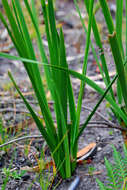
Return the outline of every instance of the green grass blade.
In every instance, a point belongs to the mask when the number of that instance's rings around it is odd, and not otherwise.
[[[56,147],[58,146],[57,143],[57,138],[55,142],[53,136],[48,134],[42,123],[39,119],[38,116],[37,116],[32,108],[23,95],[16,84],[10,72],[8,72],[9,76],[15,87],[18,92],[23,100],[26,106],[30,112],[36,124],[42,135],[45,139],[51,151],[52,153],[53,151],[53,157],[55,161],[56,165],[56,166],[58,169],[61,162],[58,161],[60,161],[58,155],[59,148],[58,150],[58,147],[56,151]],[[61,165],[60,172],[62,167]]]
[[[119,76],[119,80],[121,88],[120,90],[122,90],[122,93],[126,107],[127,107],[127,97],[126,99],[127,95],[127,80],[125,70],[123,63],[122,57],[121,56],[119,47],[117,42],[116,33],[113,33],[113,35],[109,35],[109,39],[113,55],[117,71]]]
[[[16,22],[9,5],[7,1],[5,0],[6,1],[2,1],[3,5],[4,8],[10,25],[10,28],[11,28],[10,31],[8,30],[10,36],[11,37],[13,42],[17,49],[20,56],[25,57],[27,57],[27,50],[25,45],[26,45],[24,41],[23,35],[21,34],[20,33],[20,29],[18,27]],[[24,65],[28,73],[28,74],[32,76],[31,72],[28,69],[27,65]],[[4,24],[6,28],[6,24],[4,21],[3,24],[4,22]],[[10,29],[8,28],[8,26],[7,29]],[[1,20],[3,21],[3,19]],[[11,31],[11,33],[9,32]]]
[[[35,59],[35,53],[33,48],[32,41],[31,41],[29,33],[25,20],[21,7],[20,2],[17,0],[15,0],[15,6],[17,10],[20,23],[22,27],[23,35],[25,42],[26,47],[27,49],[28,55],[34,59]]]
[[[103,71],[102,70],[100,63],[98,59],[98,57],[94,47],[92,43],[92,41],[90,41],[90,45],[92,50],[93,55],[97,64],[99,68],[100,73],[102,76],[103,80],[105,83],[106,85],[106,82]],[[84,22],[84,19],[83,19],[78,5],[77,0],[74,0],[74,2],[75,6],[80,18],[81,23],[86,34],[87,36],[87,29]],[[99,5],[100,7],[100,2]]]
[[[60,71],[61,73],[61,82],[60,86],[62,87],[60,96],[63,109],[65,114],[66,114],[65,117],[67,120],[67,98],[66,94],[68,93],[69,106],[71,122],[71,125],[69,125],[68,126],[67,121],[66,119],[66,124],[68,132],[68,138],[71,147],[71,144],[74,131],[74,127],[76,118],[76,112],[75,108],[74,97],[71,84],[70,78],[67,72]],[[61,62],[60,66],[65,68],[68,69],[68,66],[66,60],[66,56],[64,42],[64,38],[63,33],[61,28],[60,33],[60,53],[61,51],[60,58],[60,64]],[[72,150],[69,151],[72,152]],[[70,150],[70,147],[69,148]],[[70,155],[69,156],[70,158]]]
[[[114,26],[112,16],[111,17],[110,11],[108,7],[107,2],[105,0],[103,1],[104,0],[99,0],[100,2],[101,7],[106,21],[109,33],[112,34],[113,34],[114,30]]]
[[[4,8],[6,9],[6,13],[8,17],[13,34],[13,36],[18,36],[16,39],[17,44],[19,44],[20,48],[19,54],[21,55],[19,56],[30,58],[36,60],[35,54],[34,51],[27,27],[22,11],[21,7],[20,2],[16,0],[15,3],[15,7],[17,11],[18,16],[20,23],[21,26],[22,24],[22,34],[20,34],[20,32],[14,18],[12,14],[9,6],[6,0],[4,2]],[[38,99],[39,104],[45,120],[47,129],[49,134],[54,134],[54,141],[55,141],[57,137],[54,124],[52,119],[51,114],[48,107],[47,101],[45,95],[44,89],[42,83],[40,73],[38,67],[38,65],[34,65],[34,64],[29,65],[24,62],[24,65],[27,71],[31,81],[36,94],[36,96]],[[20,36],[22,40],[20,42]],[[24,46],[22,47],[21,45],[23,44]],[[23,39],[22,37],[23,35]]]
[[[87,118],[85,122],[79,132],[77,136],[76,142],[74,143],[77,143],[78,139],[81,135],[83,131],[92,117],[95,113],[97,109],[102,102],[106,96],[111,87],[115,81],[117,77],[117,75],[116,75],[107,88],[98,102],[95,106],[92,111]]]
[[[127,0],[125,0],[125,7],[126,19],[126,58],[127,56]]]
[[[49,51],[50,55],[50,59],[52,56],[52,45],[50,33],[49,26],[48,16],[48,12],[47,7],[44,0],[41,0],[42,9],[43,15],[45,22],[45,27],[46,33],[48,44]]]
[[[59,70],[58,77],[59,93],[59,97],[58,97],[60,102],[59,103],[61,110],[61,114],[59,113],[57,113],[61,115],[61,117],[58,122],[59,124],[58,128],[59,132],[60,135],[61,131],[62,130],[62,136],[63,136],[67,133],[68,129],[67,124],[67,100],[68,82],[68,76],[67,72],[64,72]],[[60,47],[59,52],[60,50],[59,58],[60,56],[59,65],[62,67],[66,69],[68,68],[66,58],[65,48],[64,43],[64,38],[63,33],[61,28],[60,30]],[[64,152],[66,153],[65,156],[66,157],[65,162],[66,177],[70,177],[71,173],[70,158],[69,148],[69,144],[68,133],[67,136],[66,135],[63,145],[64,143]]]
[[[4,9],[5,9],[6,15],[8,19],[10,26],[10,30],[8,26],[7,27],[7,22],[6,24],[4,17],[3,19],[1,15],[1,20],[7,29],[10,36],[14,44],[18,51],[19,55],[23,57],[27,57],[27,52],[24,41],[22,33],[20,36],[20,30],[17,25],[16,21],[13,15],[9,5],[7,1],[5,0],[6,1],[2,1]],[[30,71],[28,71],[28,69],[27,65],[24,65],[27,70],[28,74],[31,75]]]
[[[72,75],[74,77],[80,79],[78,80],[83,80],[96,91],[101,95],[103,95],[105,91],[101,88],[93,81],[91,80],[87,77],[75,71],[68,69],[63,68],[55,65],[51,65],[43,63],[38,62],[40,61],[31,60],[24,58],[19,57],[10,55],[5,53],[0,53],[0,57],[3,57],[8,59],[20,61],[29,63],[38,64],[44,64],[55,69],[60,70],[66,71],[67,73]],[[111,105],[113,109],[117,111],[118,115],[122,118],[125,123],[126,126],[127,124],[127,119],[126,115],[117,104],[111,97],[108,93],[105,97],[105,98]],[[113,79],[113,81],[112,82],[116,80],[118,77],[118,73]],[[125,66],[126,64],[127,62],[125,62]]]
[[[60,132],[58,131],[60,133],[60,137],[58,134],[59,139],[58,143],[60,143],[64,136],[66,134],[65,138],[61,147],[61,155],[59,156],[64,156],[61,159],[64,157],[66,157],[65,162],[65,174],[66,178],[69,178],[71,175],[70,157],[69,150],[69,141],[67,132],[68,132],[67,126],[64,113],[62,106],[60,97],[58,92],[56,88],[56,95],[59,107],[59,113],[61,121],[60,126],[56,126],[58,127],[58,130],[62,130]],[[62,154],[62,149],[62,147],[64,151],[63,152],[65,154]]]
[[[25,0],[25,2],[24,0],[27,9],[31,18],[32,22],[34,26],[34,28],[36,32],[37,37],[38,45],[40,52],[42,62],[44,62],[48,64],[48,60],[46,56],[46,54],[44,50],[44,47],[42,42],[41,35],[39,30],[38,21],[35,15],[36,15],[35,5],[34,4],[34,0],[31,0],[32,5],[33,9],[33,12],[32,12],[28,3],[29,2]],[[52,87],[52,83],[53,83],[51,75],[50,68],[44,65],[44,69],[45,73],[48,86],[50,90],[52,96],[54,96],[54,89]]]
[[[86,83],[94,89],[100,94],[102,95],[104,94],[104,90],[100,88],[97,84],[88,78],[84,76],[79,73],[72,71],[74,70],[69,70],[69,73],[73,76],[81,80],[85,80]],[[110,95],[109,94],[105,96],[105,99],[110,103],[112,107],[124,121],[126,124],[127,122],[127,118],[125,113],[124,115],[124,113],[119,107],[116,102],[112,99]],[[115,80],[117,79],[118,75],[117,76]]]
[[[64,86],[66,88],[64,88],[60,89],[62,90],[61,92],[61,100],[63,103],[63,100],[64,96],[62,99],[62,95],[63,96],[68,93],[68,97],[70,106],[70,115],[72,123],[75,121],[76,114],[75,105],[73,92],[71,83],[70,78],[68,75],[68,74],[63,73],[63,76],[61,76],[61,80],[62,82],[66,81],[65,85],[61,84],[61,88],[62,87]],[[62,29],[60,29],[60,42],[61,46],[60,51],[61,49],[60,53],[61,51],[60,58],[60,64],[61,62],[60,66],[65,68],[68,69],[67,61],[66,59],[66,55],[64,41],[64,37]],[[66,94],[65,91],[66,89],[64,89],[67,88],[67,90]],[[64,104],[66,104],[66,102],[68,101],[66,100]],[[66,105],[66,109],[65,110],[67,109],[67,105]],[[63,106],[64,108],[64,105]],[[67,116],[67,113],[66,114]]]
[[[122,58],[120,48],[117,40],[116,33],[114,30],[114,27],[111,15],[107,4],[106,0],[100,0],[100,5],[101,3],[102,10],[104,14],[108,29],[110,34],[109,35],[109,41],[111,46],[112,52],[114,59],[116,67],[119,77],[119,79],[120,83],[123,96],[126,107],[127,107],[127,80],[125,75],[125,71]]]
[[[13,34],[8,26],[8,24],[3,16],[3,15],[0,11],[0,19],[3,24],[7,30],[9,35],[10,36],[13,43],[18,51],[20,52],[19,46],[18,46],[17,42],[13,36]]]
[[[86,41],[85,53],[84,60],[83,64],[82,73],[85,77],[87,69],[87,62],[89,50],[90,43],[91,27],[92,23],[93,11],[94,0],[91,0],[90,3],[90,7],[89,11],[90,13],[89,15],[88,30]],[[73,132],[72,143],[72,147],[71,151],[74,147],[74,144],[76,136],[77,136],[78,130],[80,119],[81,108],[82,104],[82,100],[84,92],[85,85],[85,81],[81,81],[80,90],[78,99],[77,110],[76,117],[76,121]],[[74,157],[75,157],[77,153],[76,152],[75,150]]]
[[[36,67],[33,65],[31,65],[32,73],[33,74],[32,81],[32,85],[34,81],[35,82],[34,89],[35,87],[35,92],[38,98],[40,107],[44,117],[49,134],[54,133],[54,140],[57,137],[56,134],[54,125],[52,119],[51,114],[48,108],[47,100],[46,99],[44,90],[41,79],[40,73],[38,67]],[[34,51],[32,47],[32,44],[27,27],[25,23],[25,20],[22,12],[21,7],[18,0],[14,1],[16,2],[17,8],[20,15],[19,16],[22,26],[24,29],[23,28],[25,40],[27,41],[27,43],[29,46],[30,57],[33,57],[33,59],[36,59],[34,53]]]
[[[124,57],[124,52],[122,42],[122,28],[123,12],[123,0],[120,1],[118,0],[116,2],[116,30],[117,38],[121,52],[123,59]],[[121,104],[122,102],[122,93],[120,85],[120,81],[118,79],[117,82],[117,93],[118,103]]]
[[[92,27],[95,40],[100,52],[100,57],[101,61],[104,74],[106,83],[106,85],[107,87],[110,82],[110,79],[108,69],[106,63],[105,54],[104,56],[104,51],[100,36],[97,25],[94,15],[93,18]],[[89,13],[89,0],[84,0],[85,5],[87,10],[88,15]],[[110,89],[110,93],[113,99],[115,99],[115,98],[112,88]]]
[[[22,29],[18,16],[17,11],[15,5],[14,0],[12,0],[12,4],[15,17],[17,24],[19,30],[22,37],[23,40],[23,34]]]
[[[124,143],[123,148],[125,157],[127,158],[127,149],[125,144]]]
[[[117,37],[119,45],[121,52],[123,58],[124,56],[124,52],[122,42],[122,27],[123,13],[123,0],[119,1],[120,0],[116,0],[116,29]]]
[[[67,90],[68,86],[67,81],[68,83],[67,78],[67,73],[65,72],[60,71],[60,76],[59,80],[60,84],[59,84],[61,88],[60,90],[60,94],[59,95],[61,100],[61,104],[64,112],[64,116],[66,123],[67,126]],[[60,66],[65,68],[69,68],[67,67],[66,56],[64,44],[64,39],[62,29],[60,29]]]
[[[21,54],[21,49],[25,49],[24,42],[20,34],[20,31],[18,30],[16,22],[11,10],[11,9],[7,1],[8,0],[2,0],[2,4],[5,10],[7,18],[8,18],[11,29],[10,31],[11,31],[11,37],[13,36],[14,41],[15,39],[15,43],[18,47],[19,49],[19,45],[20,43],[20,52]],[[5,22],[4,23],[6,26]],[[10,34],[10,32],[8,33]],[[2,20],[3,22],[3,19]],[[18,43],[19,41],[19,44]]]
[[[59,51],[58,46],[58,42],[59,44],[58,39],[58,35],[56,27],[55,18],[54,10],[53,5],[53,1],[52,0],[48,0],[48,13],[49,17],[48,15],[49,20],[51,35],[51,39],[53,44],[53,48],[55,56],[56,61],[55,64],[58,64],[59,63],[58,56]]]
[[[52,151],[53,149],[54,151],[55,145],[55,144],[52,139],[53,138],[49,137],[42,123],[38,118],[38,116],[37,116],[32,108],[23,95],[16,84],[16,83],[13,78],[11,73],[9,71],[8,73],[9,77],[11,80],[13,84],[23,100],[26,106],[30,112],[39,130],[46,140],[48,144]]]
[[[66,55],[65,53],[64,40],[62,30],[60,30],[60,36],[59,36],[56,28],[55,17],[54,13],[53,4],[51,0],[48,0],[48,3],[46,7],[46,3],[42,0],[42,6],[43,12],[46,28],[47,40],[48,40],[50,56],[50,65],[55,65],[67,69]],[[68,77],[66,72],[63,72],[59,70],[56,70],[52,69],[52,76],[54,83],[53,83],[55,91],[54,90],[53,98],[55,102],[55,108],[57,124],[58,132],[58,141],[60,142],[64,135],[68,129],[67,120],[67,98],[68,86],[67,81],[68,83]],[[63,156],[61,152],[61,154],[62,158],[64,156],[65,158],[65,152],[67,155],[67,159],[65,159],[65,173],[66,177],[70,177],[71,173],[69,147],[68,134],[61,146],[61,150],[63,150]]]
[[[123,96],[122,98],[122,93],[121,89],[120,82],[121,81],[117,80],[117,94],[118,104],[122,104]]]
[[[50,24],[49,22],[49,13],[48,15],[49,9],[48,4],[45,4],[47,3],[43,0],[41,0],[42,7],[44,20],[45,20],[45,24],[46,34],[48,42],[49,51],[50,55],[50,64],[54,64],[59,65],[58,57],[58,55],[56,59],[56,55],[54,51],[55,51],[54,48],[54,44],[52,42],[52,38],[53,36],[51,34],[51,30],[50,26],[51,20],[50,18]],[[52,79],[55,83],[57,89],[58,88],[59,90],[57,91],[60,91],[60,87],[59,84],[58,80],[59,76],[59,71],[53,70],[52,71]],[[60,116],[58,108],[60,106],[57,106],[58,102],[54,91],[53,94],[53,98],[55,101],[55,109],[57,118],[60,118]],[[58,127],[60,125],[59,122],[60,124],[60,119],[57,119],[57,123]],[[50,6],[51,11],[50,9],[50,11],[53,12],[52,6]],[[55,21],[53,21],[53,24],[55,24]],[[54,29],[56,30],[56,25]],[[55,13],[50,13],[50,14],[54,14]]]
[[[39,29],[38,20],[36,16],[36,12],[34,0],[31,0],[32,8],[32,12],[31,10],[27,0],[24,0],[24,2],[31,18],[31,20],[33,24],[34,28],[36,32],[37,37],[38,45],[40,52],[42,62],[48,63],[48,59],[47,59],[46,55],[42,41],[41,36]],[[44,66],[44,69],[45,73],[48,86],[52,93],[52,91],[53,91],[51,83],[51,74],[49,68],[46,66]]]

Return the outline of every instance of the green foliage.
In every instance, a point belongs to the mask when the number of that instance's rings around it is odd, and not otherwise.
[[[54,102],[54,111],[56,116],[57,126],[56,130],[53,119],[47,101],[43,83],[41,79],[41,76],[38,64],[34,64],[34,60],[36,63],[36,57],[35,52],[27,24],[24,15],[21,4],[19,0],[12,0],[10,3],[6,0],[2,0],[8,22],[7,23],[1,12],[0,14],[0,18],[4,25],[7,29],[10,36],[14,44],[27,72],[31,82],[43,116],[45,123],[45,127],[42,123],[34,111],[21,92],[9,71],[9,76],[14,85],[30,112],[38,128],[45,139],[49,147],[56,165],[57,169],[60,173],[63,178],[67,178],[70,177],[76,166],[77,148],[77,143],[81,130],[78,134],[79,128],[81,107],[85,81],[86,80],[82,79],[79,97],[77,113],[76,110],[76,104],[75,104],[68,66],[66,59],[66,54],[64,42],[64,37],[62,27],[58,33],[56,26],[53,4],[52,0],[44,1],[46,0],[41,0],[42,9],[45,25],[45,29],[48,43],[49,53],[49,61],[45,52],[39,28],[38,21],[37,13],[36,12],[35,1],[31,0],[29,4],[27,0],[24,0],[24,3],[36,33],[36,38],[40,55],[41,61],[44,68],[45,75],[48,87],[51,93],[52,98]],[[87,40],[85,51],[85,55],[83,67],[83,73],[82,77],[85,77],[86,73],[88,53],[89,53],[89,48],[91,29],[93,6],[94,1],[91,0],[90,5],[90,14],[88,27]],[[71,125],[67,123],[70,117],[71,121]],[[67,112],[68,108],[69,104],[69,118]],[[82,130],[87,126],[85,124],[82,129]],[[31,59],[30,63],[27,62]]]
[[[95,169],[94,167],[89,167],[88,170],[89,175],[92,176],[93,176],[93,171],[94,173]]]
[[[15,179],[21,179],[21,177],[27,172],[25,170],[21,170],[20,172],[15,170],[13,171],[12,171],[8,168],[3,168],[2,173],[7,177],[11,177]]]
[[[100,53],[100,59],[102,66],[102,70],[98,64],[98,66],[104,82],[107,88],[110,86],[109,90],[111,94],[105,95],[105,97],[108,101],[110,105],[111,110],[118,120],[118,121],[121,125],[121,120],[124,121],[125,126],[127,126],[126,114],[125,113],[121,108],[124,103],[126,108],[127,104],[127,98],[126,100],[127,95],[127,91],[126,86],[127,88],[127,84],[126,61],[127,63],[126,57],[124,54],[124,50],[122,42],[122,30],[123,10],[123,0],[120,2],[121,1],[116,1],[116,8],[117,6],[116,15],[116,26],[114,26],[110,11],[106,0],[102,1],[101,0],[96,4],[98,8],[102,8],[102,13],[104,16],[107,26],[109,34],[108,33],[107,39],[108,37],[110,48],[111,46],[112,53],[116,67],[116,73],[119,73],[112,79],[110,79],[109,75],[109,71],[107,66],[105,54],[101,38],[101,34],[99,31],[97,24],[95,15],[93,15],[92,28],[95,41]],[[76,0],[74,0],[76,7],[80,17],[81,22],[83,26],[85,33],[86,31],[86,27],[84,23]],[[117,93],[117,97],[115,97],[112,87],[111,83],[113,84],[116,80],[117,82],[117,87],[116,85]],[[90,14],[89,9],[90,4],[88,0],[84,0],[84,3],[86,7],[87,13]],[[94,48],[92,45],[92,51],[96,61],[96,57],[94,53]],[[100,88],[96,88],[96,92],[101,93]],[[95,85],[90,84],[89,85],[95,89]],[[127,44],[126,42],[126,46],[127,48]],[[96,12],[93,13],[96,14]],[[126,11],[127,13],[127,8]],[[108,95],[108,99],[107,98]]]
[[[2,118],[0,118],[0,144],[4,143],[5,141],[5,131],[3,127]]]
[[[105,157],[105,164],[107,171],[107,177],[105,185],[98,179],[97,178],[97,182],[100,188],[100,190],[123,190],[127,189],[125,188],[127,176],[127,150],[125,146],[123,147],[124,151],[124,157],[118,152],[114,146],[113,147],[113,152],[114,160],[114,164],[111,164],[110,161],[108,161]]]
[[[107,26],[109,33],[108,38],[109,36],[109,42],[111,47],[113,58],[114,56],[114,61],[116,66],[116,70],[118,74],[117,85],[117,95],[118,101],[121,105],[123,103],[122,99],[124,99],[124,102],[127,107],[127,98],[126,100],[127,95],[127,91],[126,86],[127,86],[126,81],[126,73],[125,68],[124,66],[126,61],[126,57],[124,55],[124,51],[122,43],[122,28],[123,4],[123,0],[121,2],[119,1],[116,2],[117,11],[116,12],[116,27],[114,26],[112,17],[111,16],[106,0],[102,1],[103,0],[100,0],[100,5],[102,9]],[[107,69],[103,46],[101,40],[100,41],[100,36],[96,22],[95,17],[93,19],[93,23],[92,27],[95,39],[97,45],[100,49],[101,50],[101,54],[100,57],[103,69],[103,72],[105,73],[106,81],[106,87],[108,83],[110,83],[109,74],[108,75],[109,71]],[[89,4],[87,0],[84,0],[87,10],[88,11]],[[111,91],[111,95],[114,102],[115,103],[117,104],[117,101]],[[119,116],[117,113],[117,109],[115,108],[113,108],[113,112],[115,113],[118,118]],[[111,106],[113,107],[113,105],[111,102]],[[124,121],[125,123],[127,122],[125,121]]]
[[[46,0],[40,0],[45,24],[45,28],[49,51],[49,59],[45,52],[39,28],[39,23],[36,11],[35,1],[31,0],[29,4],[28,0],[24,0],[24,3],[34,28],[36,35],[36,39],[40,55],[40,62],[37,60],[29,29],[26,22],[20,1],[18,0],[11,0],[11,4],[6,0],[2,0],[3,5],[8,22],[0,11],[0,18],[7,30],[12,40],[19,55],[19,57],[17,57],[1,53],[0,56],[11,59],[22,61],[32,84],[41,112],[45,122],[45,127],[38,117],[31,106],[27,101],[16,84],[10,72],[9,73],[10,78],[32,116],[38,128],[45,139],[49,147],[56,165],[57,170],[58,170],[63,178],[67,178],[70,177],[76,166],[77,148],[79,138],[85,128],[93,115],[104,98],[110,103],[112,111],[117,117],[119,121],[123,120],[127,127],[127,118],[126,113],[120,108],[124,100],[125,108],[127,108],[127,81],[125,65],[127,61],[124,55],[124,51],[122,45],[122,27],[121,20],[123,8],[123,4],[122,3],[119,11],[118,7],[116,17],[117,20],[115,28],[106,0],[100,0],[100,6],[102,9],[109,32],[109,40],[116,67],[116,76],[111,80],[110,78],[100,34],[97,25],[95,17],[93,14],[93,10],[94,0],[84,0],[85,5],[89,16],[88,27],[88,32],[84,24],[83,25],[87,36],[86,40],[83,65],[82,74],[69,69],[66,58],[66,53],[62,28],[58,32],[56,25],[54,10],[52,0],[44,1]],[[90,44],[94,55],[97,61],[97,55],[95,50],[90,41],[91,29],[92,28],[95,41],[100,51],[100,58],[102,67],[98,64],[106,87],[105,91],[86,76],[89,50]],[[101,96],[100,100],[97,103],[81,128],[79,129],[83,95],[86,83],[97,91]],[[39,68],[39,64],[43,66],[48,88],[51,92],[51,96],[54,102],[54,112],[56,117],[57,129],[55,128],[55,124],[53,120],[51,111],[49,109],[44,86]],[[78,100],[78,105],[76,106],[74,98],[70,75],[81,80],[81,82]],[[112,87],[113,83],[117,80],[117,100],[115,97]],[[74,0],[82,23],[84,23],[76,0]],[[117,7],[119,6],[118,0],[117,2]],[[68,123],[69,118],[71,124]],[[119,106],[117,102],[121,104]]]
[[[110,94],[108,94],[111,99],[110,103],[109,100],[111,110],[118,120],[118,121],[121,126],[121,121],[125,122],[124,123],[124,126],[127,126],[127,122],[125,117],[126,113],[122,108],[124,104],[125,109],[126,111],[127,105],[127,69],[126,65],[127,59],[126,60],[127,53],[125,56],[125,51],[123,47],[123,43],[122,39],[123,35],[122,31],[123,11],[123,0],[121,1],[117,0],[116,3],[116,26],[114,25],[112,17],[108,6],[108,2],[105,0],[99,0],[99,7],[101,7],[105,20],[109,34],[108,35],[109,44],[111,48],[112,54],[116,68],[116,73],[118,73],[112,81],[112,85],[116,80],[117,86],[116,84],[117,94],[116,98],[112,89],[111,87],[110,89]],[[106,61],[105,54],[101,40],[101,35],[99,32],[95,16],[93,16],[93,21],[92,25],[93,33],[95,40],[96,44],[100,51],[100,58],[102,66],[102,70],[99,71],[102,75],[103,81],[104,81],[106,86],[108,86],[109,85],[111,80],[109,76],[109,70],[107,69],[107,65]],[[84,3],[86,7],[86,9],[89,15],[89,2],[88,0],[84,0]],[[127,31],[127,16],[126,18],[126,33]],[[126,15],[127,13],[127,0],[126,2]],[[127,48],[127,39],[126,41],[126,50]],[[125,145],[127,140],[125,137]],[[99,92],[98,88],[95,90]],[[81,17],[81,21],[82,23],[82,19]],[[75,4],[76,2],[76,0],[75,0]],[[124,113],[125,115],[122,114]]]
[[[6,129],[3,125],[2,119],[0,116],[0,145],[4,143],[8,140],[9,134],[7,134],[7,127]],[[0,150],[7,151],[8,149],[8,147],[2,147],[4,148],[0,148]]]
[[[12,155],[10,162],[10,164],[8,168],[3,168],[3,171],[2,169],[4,176],[2,176],[3,182],[2,187],[1,185],[1,190],[6,190],[6,187],[8,182],[10,178],[11,172],[11,167],[13,163],[14,157],[14,155]],[[15,153],[15,148],[14,151]]]

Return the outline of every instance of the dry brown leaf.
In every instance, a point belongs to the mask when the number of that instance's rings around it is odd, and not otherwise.
[[[79,158],[83,156],[89,152],[90,150],[96,146],[96,143],[94,142],[92,143],[91,143],[87,146],[80,150],[77,154],[77,158]]]

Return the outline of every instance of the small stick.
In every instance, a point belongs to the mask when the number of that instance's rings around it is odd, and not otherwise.
[[[12,140],[6,143],[0,145],[0,149],[1,148],[10,144],[20,141],[32,138],[42,138],[42,135],[31,135],[29,136],[25,136],[15,139]],[[93,128],[93,127],[100,128],[107,128],[106,124],[107,126],[108,124],[108,128],[113,128],[114,130],[114,128],[119,130],[122,131],[127,131],[127,129],[125,128],[114,126],[116,127],[112,126],[111,126],[107,123],[106,123],[102,125],[100,121],[101,126],[100,124],[100,126],[97,124],[90,123],[92,124],[89,123],[87,126]],[[82,125],[84,124],[79,124]]]
[[[15,139],[12,140],[7,142],[8,143],[1,144],[0,147],[1,148],[10,144],[20,141],[33,138],[42,138],[42,135],[32,135],[28,136],[25,136]]]
[[[105,116],[100,113],[101,112],[96,111],[95,113],[103,119],[109,123],[109,125],[114,126],[115,128],[116,125],[112,122],[108,120]],[[92,112],[92,108],[90,108],[86,106],[82,106],[82,108]]]
[[[91,128],[95,127],[96,128],[107,128],[118,129],[118,130],[127,132],[127,129],[125,128],[119,127],[115,126],[117,127],[112,126],[108,126],[108,127],[104,125],[99,126],[97,125],[88,125],[90,124],[86,125]]]

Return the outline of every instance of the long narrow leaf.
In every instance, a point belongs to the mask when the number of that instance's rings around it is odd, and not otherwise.
[[[117,40],[116,33],[114,30],[114,27],[111,15],[107,4],[106,0],[100,0],[100,2],[105,18],[109,32],[109,39],[113,55],[116,67],[119,77],[119,79],[120,83],[123,96],[126,107],[127,107],[127,80],[125,75],[125,71],[122,58],[120,48]]]
[[[110,82],[110,79],[108,69],[106,63],[105,54],[104,56],[104,51],[100,36],[97,25],[96,20],[94,15],[93,18],[92,27],[95,40],[100,52],[100,57],[103,69],[103,70],[105,77],[106,83],[106,85],[107,87]],[[84,0],[85,5],[87,10],[88,15],[89,13],[89,0]],[[113,99],[115,99],[114,94],[112,88],[110,89],[110,93]]]
[[[84,92],[85,85],[85,81],[81,81],[80,89],[79,93],[78,102],[77,109],[76,120],[74,128],[72,135],[71,144],[71,152],[72,150],[74,151],[74,155],[73,155],[75,159],[76,153],[77,155],[76,148],[73,150],[74,146],[74,144],[78,131],[78,130],[80,119],[81,108],[82,104],[82,100]],[[85,53],[83,65],[82,72],[83,75],[86,76],[87,66],[87,62],[89,50],[90,42],[91,28],[92,24],[93,10],[94,0],[91,0],[90,3],[89,15],[88,30],[86,42]]]
[[[54,150],[55,145],[53,141],[52,142],[52,138],[49,138],[49,137],[42,123],[38,118],[38,117],[35,113],[33,109],[23,95],[16,84],[16,83],[13,78],[11,73],[9,71],[8,74],[13,84],[23,100],[26,106],[30,112],[32,116],[33,117],[35,122],[36,122],[36,124],[39,129],[39,130],[44,137],[47,141],[48,144],[52,151],[53,150]]]
[[[34,26],[34,28],[36,32],[38,43],[39,48],[42,62],[48,63],[48,60],[45,53],[44,47],[42,42],[41,35],[39,29],[37,17],[34,15],[36,15],[35,4],[34,0],[30,1],[32,2],[32,6],[34,10],[33,14],[32,12],[29,5],[27,0],[24,0],[25,4],[31,18],[31,20]],[[48,86],[50,89],[52,93],[51,77],[51,74],[49,68],[44,66],[45,73],[47,81]]]
[[[127,0],[125,0],[125,5],[126,9],[125,7],[126,15],[126,58],[127,56]]]
[[[90,41],[90,45],[92,50],[93,55],[99,68],[100,73],[102,76],[103,80],[105,83],[106,84],[107,84],[105,78],[104,74],[102,70],[101,64],[100,63],[95,49],[92,43],[92,41]],[[75,6],[80,18],[81,23],[86,34],[87,36],[87,29],[85,25],[84,20],[82,16],[78,5],[77,0],[74,0],[74,2]],[[99,5],[100,7],[100,2]]]
[[[116,0],[116,9],[117,7],[116,14],[116,29],[117,37],[119,45],[121,52],[123,58],[124,56],[124,51],[122,43],[122,25],[123,11],[123,0],[119,1],[120,0]]]
[[[98,92],[101,96],[102,95],[104,94],[104,90],[98,86],[95,82],[91,80],[87,77],[75,71],[68,69],[63,68],[55,65],[51,65],[43,63],[38,62],[40,61],[30,60],[28,59],[15,56],[9,55],[5,53],[0,53],[0,57],[4,57],[8,59],[20,61],[24,61],[28,63],[39,64],[44,64],[53,68],[59,70],[63,70],[63,72],[65,72],[69,73],[74,77],[79,79],[80,80],[85,80],[85,82]],[[106,100],[109,101],[109,102],[114,109],[118,111],[117,112],[124,121],[127,126],[127,118],[125,113],[121,110],[117,104],[111,97],[108,93],[105,97]],[[116,76],[116,80],[118,77],[118,73]],[[125,64],[127,63],[126,61]]]

